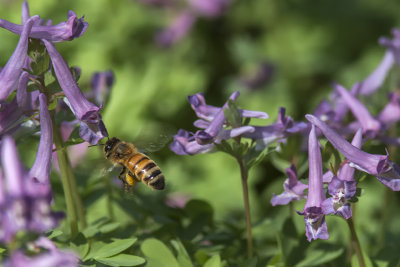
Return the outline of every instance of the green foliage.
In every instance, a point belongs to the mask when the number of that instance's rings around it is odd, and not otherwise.
[[[111,68],[117,76],[110,101],[104,105],[103,116],[110,135],[135,143],[140,132],[158,136],[168,129],[193,129],[194,115],[186,101],[186,96],[200,91],[204,92],[210,105],[220,105],[233,90],[240,90],[241,96],[237,102],[229,101],[224,113],[230,128],[253,124],[266,125],[274,121],[277,108],[283,105],[295,120],[304,120],[304,114],[312,112],[320,100],[330,92],[330,83],[335,80],[349,87],[370,73],[378,64],[385,50],[377,45],[378,36],[389,35],[390,28],[400,25],[399,1],[340,1],[330,2],[301,1],[235,0],[221,18],[200,18],[185,38],[167,50],[154,45],[154,34],[173,20],[178,11],[147,6],[137,1],[57,1],[39,0],[30,2],[31,14],[40,14],[43,19],[51,18],[55,24],[65,20],[67,10],[74,10],[79,17],[84,15],[90,26],[83,36],[70,42],[55,44],[69,64],[82,67],[82,77],[72,68],[72,72],[84,92],[89,92],[91,73]],[[287,143],[256,150],[256,144],[245,139],[224,141],[216,145],[218,150],[234,156],[230,159],[223,153],[185,157],[175,156],[166,146],[151,156],[161,168],[166,178],[166,193],[153,191],[142,184],[135,186],[132,194],[124,193],[118,181],[103,172],[111,166],[104,159],[101,149],[93,148],[77,164],[74,173],[89,225],[72,239],[65,221],[47,236],[61,249],[73,249],[82,260],[82,266],[204,266],[208,267],[229,266],[357,266],[357,258],[348,259],[348,231],[340,219],[335,218],[328,222],[331,239],[306,242],[303,218],[294,212],[303,210],[304,200],[290,207],[271,207],[269,202],[273,194],[282,192],[285,170],[294,161],[300,178],[307,178],[307,152],[302,151],[302,137],[288,138]],[[373,177],[356,172],[359,188],[353,202],[357,202],[356,223],[368,266],[395,266],[399,260],[398,252],[400,215],[398,194],[388,191]],[[255,257],[247,260],[243,209],[239,169],[235,160],[239,157],[250,170],[249,185],[252,210]],[[51,94],[61,91],[53,73],[47,71],[50,59],[39,42],[31,41],[28,54],[36,61],[31,65],[34,75],[44,74],[44,83]],[[265,61],[274,64],[274,72],[268,81],[256,88],[246,88],[241,81],[254,73],[258,65]],[[4,67],[18,40],[18,36],[1,29],[0,65]],[[330,144],[325,143],[322,152],[324,167],[335,174],[344,160]],[[26,167],[32,166],[39,136],[18,139]],[[0,1],[0,17],[16,23],[20,22],[20,1]],[[51,178],[55,210],[65,210],[64,193],[56,170]],[[271,118],[267,122],[254,119],[240,120],[237,107],[268,112]],[[78,136],[78,125],[64,145],[72,148],[84,141]],[[49,109],[54,111],[64,97],[62,93],[49,98]],[[385,94],[394,88],[396,77],[396,72],[381,93]],[[165,203],[182,196],[186,200],[173,208]],[[57,123],[75,118],[70,114],[58,114]],[[29,82],[28,93],[37,90],[39,85]],[[9,257],[9,250],[0,247],[1,257]],[[383,105],[382,97],[368,100]],[[380,153],[385,150],[382,146],[375,146]],[[22,121],[35,119],[37,113]],[[154,125],[152,130],[145,129],[149,124]],[[109,175],[116,177],[119,170]],[[398,154],[392,160],[399,162]]]

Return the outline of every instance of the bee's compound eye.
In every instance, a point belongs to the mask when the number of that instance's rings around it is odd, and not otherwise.
[[[105,151],[107,152],[111,150],[112,146],[113,145],[109,144],[107,146],[106,144]]]

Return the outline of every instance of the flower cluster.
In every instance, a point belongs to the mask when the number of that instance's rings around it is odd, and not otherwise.
[[[367,153],[361,149],[363,143],[368,139],[372,139],[393,145],[399,145],[398,140],[386,136],[386,131],[400,120],[400,104],[397,91],[389,94],[389,101],[377,116],[372,116],[368,109],[358,97],[362,95],[370,95],[380,88],[383,83],[388,72],[395,63],[399,64],[398,56],[400,52],[400,34],[399,30],[393,30],[394,40],[383,38],[379,42],[388,48],[387,52],[378,67],[363,81],[355,84],[349,92],[339,84],[333,84],[335,91],[330,102],[323,100],[311,116],[311,114],[305,116],[312,126],[309,136],[309,180],[307,200],[303,212],[298,214],[304,215],[306,227],[306,235],[308,240],[319,239],[327,239],[329,236],[324,216],[330,214],[335,214],[347,219],[352,218],[351,201],[356,196],[357,188],[357,182],[354,176],[356,170],[375,176],[382,184],[395,191],[400,191],[400,167],[388,159],[388,153],[380,155]],[[316,129],[331,143],[333,147],[343,155],[345,159],[336,173],[330,170],[323,174],[322,163]],[[273,197],[271,201],[273,205],[284,205],[291,201],[295,201],[304,198],[305,185],[299,182],[292,166],[288,171],[289,179],[285,180],[284,187],[285,191],[280,195]],[[353,114],[354,121],[346,122],[345,118],[349,111]],[[327,183],[327,191],[330,197],[325,199],[324,183]],[[344,137],[354,134],[351,144]]]
[[[26,89],[29,80],[35,80],[40,73],[35,73],[31,68],[31,63],[35,60],[27,55],[29,38],[40,39],[45,46],[53,67],[57,79],[65,96],[65,101],[68,105],[80,123],[80,134],[82,138],[92,144],[96,144],[100,140],[108,135],[100,114],[99,112],[101,108],[93,104],[87,100],[78,86],[66,62],[55,48],[53,42],[69,41],[79,37],[87,30],[88,23],[81,18],[77,18],[76,14],[72,11],[68,11],[68,20],[57,25],[52,25],[51,21],[43,25],[43,21],[37,16],[30,17],[28,3],[24,1],[22,9],[22,19],[23,25],[17,25],[0,18],[0,26],[10,31],[20,35],[20,39],[16,48],[9,60],[0,73],[0,100],[2,111],[0,123],[0,130],[2,135],[15,129],[18,125],[19,119],[24,115],[30,115],[34,110],[37,100],[38,92],[33,91],[27,94]],[[10,102],[7,102],[8,97],[17,88],[17,97]],[[44,66],[45,72],[48,66]]]
[[[174,137],[174,141],[170,144],[170,149],[179,155],[194,155],[194,154],[211,152],[216,150],[215,144],[219,144],[225,140],[241,137],[252,140],[257,144],[256,149],[260,150],[275,142],[284,142],[286,137],[303,130],[308,126],[304,123],[296,123],[289,117],[285,115],[285,109],[281,108],[279,112],[278,122],[267,126],[252,126],[243,124],[242,119],[256,118],[267,119],[268,115],[263,112],[237,109],[237,115],[236,122],[228,121],[225,114],[225,110],[230,110],[229,105],[229,101],[233,102],[239,97],[239,92],[234,92],[229,98],[222,108],[217,107],[206,104],[203,94],[196,94],[188,97],[189,102],[199,119],[194,122],[194,126],[201,129],[193,133],[180,129]]]

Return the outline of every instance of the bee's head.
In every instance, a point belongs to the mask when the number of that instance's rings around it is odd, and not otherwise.
[[[106,142],[104,148],[104,152],[106,155],[106,157],[109,153],[118,142],[120,142],[120,140],[114,137],[112,138]]]

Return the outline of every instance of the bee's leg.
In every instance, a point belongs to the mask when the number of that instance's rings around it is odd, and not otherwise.
[[[128,183],[126,180],[126,173],[128,173],[127,170],[128,169],[124,166],[122,166],[122,169],[118,177],[122,181],[124,188],[125,191],[128,191],[129,184]]]
[[[127,171],[126,173],[125,180],[128,186],[129,186],[130,192],[131,193],[132,193],[134,184],[136,183],[137,179],[131,172]]]

